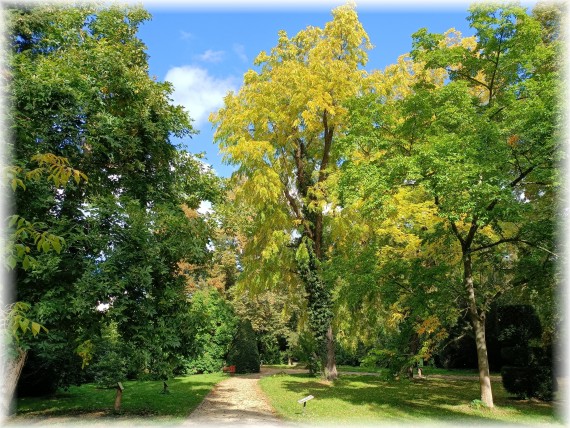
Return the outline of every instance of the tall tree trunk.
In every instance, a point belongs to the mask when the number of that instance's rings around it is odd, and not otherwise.
[[[315,256],[313,249],[309,249],[309,262],[304,266],[300,266],[300,273],[308,295],[309,325],[316,341],[317,348],[315,351],[323,366],[324,375],[329,381],[338,378],[334,348],[334,339],[332,329],[332,298],[330,289],[328,288],[322,278],[318,267],[319,263]]]
[[[489,409],[494,407],[488,359],[485,332],[485,313],[477,311],[477,305],[475,295],[475,291],[473,279],[472,264],[470,253],[465,250],[463,259],[464,265],[464,285],[467,293],[468,301],[468,311],[475,336],[479,374],[481,398],[481,400]]]
[[[333,332],[332,328],[332,324],[329,324],[327,332],[327,356],[325,370],[325,378],[328,380],[333,380],[337,378],[338,374],[336,366],[335,349]]]
[[[494,407],[491,383],[485,334],[485,322],[478,317],[474,317],[471,314],[471,320],[475,335],[480,384],[481,400],[487,407],[492,408]]]

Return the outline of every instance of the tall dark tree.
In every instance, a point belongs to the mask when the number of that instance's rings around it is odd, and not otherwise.
[[[25,191],[17,190],[13,210],[33,223],[41,223],[53,233],[66,239],[60,253],[38,254],[36,263],[27,270],[18,269],[16,281],[17,298],[32,304],[31,315],[49,329],[49,335],[31,345],[32,362],[24,369],[48,379],[49,388],[81,379],[80,367],[98,352],[93,345],[105,325],[115,321],[120,339],[147,353],[147,367],[163,375],[176,363],[175,357],[184,350],[184,330],[180,326],[187,311],[183,278],[179,271],[179,261],[202,264],[209,256],[206,246],[210,231],[201,217],[189,218],[184,214],[183,205],[196,209],[201,200],[215,198],[217,184],[212,174],[205,173],[197,158],[178,150],[170,138],[193,134],[188,115],[182,108],[171,104],[172,86],[149,77],[145,44],[135,36],[139,27],[151,16],[140,7],[78,5],[74,7],[48,6],[13,7],[7,10],[9,97],[13,156],[15,166],[27,169],[36,155],[48,153],[66,158],[70,164],[88,177],[88,181],[72,182],[63,190],[46,181],[30,183]]]

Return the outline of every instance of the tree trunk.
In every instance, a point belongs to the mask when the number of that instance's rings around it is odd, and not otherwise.
[[[485,326],[484,319],[482,320],[477,317],[472,316],[471,320],[475,335],[476,344],[480,386],[481,396],[481,400],[489,409],[494,407],[490,375],[485,334]]]
[[[338,376],[336,365],[334,338],[332,328],[332,324],[329,324],[326,337],[327,339],[327,356],[325,370],[325,378],[328,380],[335,380]]]
[[[5,401],[3,404],[3,413],[6,415],[12,413],[11,405],[21,373],[27,357],[27,351],[18,348],[18,354],[15,359],[7,358],[4,363],[5,375],[3,391],[3,398]]]
[[[494,407],[488,360],[485,332],[485,315],[477,310],[477,306],[473,279],[471,255],[465,250],[463,259],[464,263],[464,283],[468,299],[468,310],[471,322],[475,335],[480,384],[481,400],[489,409]]]

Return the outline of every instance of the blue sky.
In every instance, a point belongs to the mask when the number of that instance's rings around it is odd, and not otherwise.
[[[207,162],[222,176],[230,176],[233,168],[223,164],[217,147],[213,142],[213,129],[207,119],[210,112],[222,106],[222,99],[228,90],[239,90],[243,75],[249,69],[254,68],[253,60],[261,50],[269,51],[277,42],[277,32],[283,28],[291,37],[310,25],[321,27],[332,18],[330,11],[340,3],[313,4],[311,8],[299,7],[247,8],[230,11],[219,8],[206,9],[175,5],[170,7],[146,6],[154,18],[140,27],[139,36],[148,47],[150,73],[161,81],[168,80],[175,86],[174,101],[185,106],[195,121],[194,125],[200,131],[199,135],[181,141],[191,153],[205,152]],[[403,3],[401,8],[394,4],[389,7],[357,6],[359,17],[375,48],[369,52],[368,70],[381,69],[397,60],[398,56],[409,51],[411,47],[411,34],[425,26],[432,32],[442,32],[454,27],[466,35],[474,34],[466,21],[468,4],[461,3],[450,6],[425,6],[412,8]]]

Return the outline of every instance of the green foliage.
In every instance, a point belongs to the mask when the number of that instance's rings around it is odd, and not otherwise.
[[[516,265],[526,266],[535,255],[547,265],[555,259],[553,226],[555,218],[553,199],[558,183],[557,160],[560,156],[561,109],[557,90],[560,77],[559,40],[545,37],[549,18],[535,19],[520,6],[485,4],[471,6],[469,19],[476,35],[464,38],[454,30],[441,34],[431,34],[423,29],[414,34],[410,57],[390,66],[371,83],[373,91],[346,104],[351,108],[349,132],[341,147],[346,160],[341,166],[338,195],[347,207],[348,220],[363,231],[354,238],[377,245],[378,265],[376,278],[368,281],[371,286],[341,293],[345,312],[374,301],[384,304],[387,322],[397,328],[401,320],[409,320],[422,343],[414,349],[399,348],[399,354],[429,354],[465,309],[477,338],[483,335],[485,316],[494,300],[518,286],[536,282],[527,270],[517,272]],[[361,210],[372,214],[375,221],[358,219]],[[478,343],[479,357],[484,358],[484,344]],[[356,248],[355,252],[365,261],[366,251]],[[491,407],[490,391],[486,391],[484,401]],[[453,312],[447,312],[452,301],[457,302]],[[547,287],[552,289],[557,282],[550,280]]]
[[[249,320],[242,320],[239,324],[226,359],[226,365],[236,365],[236,373],[258,373],[260,370],[260,358],[254,331]]]
[[[522,367],[504,366],[501,370],[502,381],[505,390],[519,398],[526,399],[535,397],[547,401],[552,401],[554,396],[554,392],[557,388],[557,383],[552,368],[547,366],[532,366]]]
[[[288,289],[277,289],[253,295],[236,287],[230,290],[231,303],[240,319],[249,319],[258,339],[260,358],[263,364],[277,364],[288,361],[295,353],[298,342],[297,324],[302,312],[302,302],[303,296],[289,294]]]
[[[313,334],[309,331],[302,331],[298,337],[298,343],[294,350],[294,357],[306,365],[310,375],[314,376],[323,372],[323,361],[318,357],[319,348]]]
[[[112,388],[117,386],[117,382],[122,382],[126,379],[127,371],[126,362],[124,357],[120,355],[117,351],[110,349],[103,353],[96,362],[92,365],[91,370],[94,375],[94,383],[98,386],[106,388]]]
[[[12,218],[18,238],[14,250],[27,266],[16,266],[16,290],[18,298],[31,304],[30,316],[47,327],[50,333],[31,343],[30,358],[23,374],[21,392],[34,390],[34,381],[50,383],[49,389],[84,381],[87,374],[81,371],[92,358],[93,364],[125,359],[128,375],[171,376],[187,353],[191,333],[184,327],[188,312],[184,277],[180,275],[179,262],[203,266],[210,256],[206,246],[211,235],[210,225],[198,216],[187,216],[182,206],[196,209],[201,200],[219,198],[220,181],[202,168],[199,158],[178,150],[169,139],[194,133],[184,108],[171,105],[172,85],[150,78],[144,44],[135,36],[139,26],[151,16],[143,8],[126,6],[79,5],[72,7],[34,5],[12,7],[6,10],[11,84],[7,98],[10,114],[14,162],[9,173],[15,194]],[[100,343],[105,324],[115,323],[120,347],[105,357]]]
[[[30,305],[27,303],[19,301],[12,304],[6,311],[6,315],[8,322],[7,330],[10,334],[10,336],[15,342],[15,344],[21,345],[22,339],[25,335],[31,333],[34,338],[42,331],[48,332],[47,328],[38,323],[33,321],[28,318],[28,314],[30,310]]]
[[[223,366],[225,359],[237,330],[238,321],[229,302],[215,289],[199,290],[192,294],[187,323],[190,329],[191,343],[190,352],[185,364],[185,368],[190,374],[219,372]]]
[[[553,393],[557,386],[553,371],[553,365],[551,353],[536,345],[541,337],[542,333],[542,327],[534,309],[530,306],[522,305],[507,305],[498,308],[497,323],[499,344],[501,345],[501,354],[504,364],[501,370],[503,385],[506,390],[520,398],[530,398],[535,397],[549,401],[553,399]]]
[[[504,305],[497,308],[497,327],[499,334],[498,339],[503,346],[521,346],[528,345],[531,340],[536,339],[540,339],[542,333],[542,329],[540,321],[537,316],[536,312],[531,306],[523,305]]]

